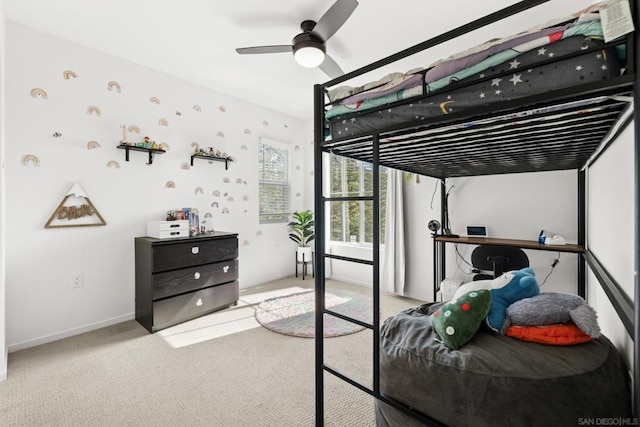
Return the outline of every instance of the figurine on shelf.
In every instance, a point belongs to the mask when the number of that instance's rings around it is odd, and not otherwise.
[[[126,145],[131,145],[131,144],[127,139],[127,126],[124,124],[123,123],[120,127],[122,128],[123,132],[123,136],[121,141],[120,142],[121,144]]]
[[[214,151],[213,147],[209,147],[209,155],[212,156],[214,155]]]
[[[172,210],[171,210],[167,212],[166,221],[174,221],[177,219],[176,216],[176,212]]]

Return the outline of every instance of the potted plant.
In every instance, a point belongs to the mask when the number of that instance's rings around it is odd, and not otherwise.
[[[310,209],[303,211],[297,211],[292,214],[293,220],[288,224],[289,230],[289,238],[298,244],[297,253],[297,260],[301,262],[304,261],[309,263],[312,259],[312,247],[309,245],[313,240],[315,236],[314,227],[313,213]]]

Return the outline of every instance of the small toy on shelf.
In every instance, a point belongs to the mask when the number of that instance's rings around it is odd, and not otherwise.
[[[131,145],[131,144],[127,139],[127,126],[124,124],[123,123],[120,127],[122,128],[123,134],[122,140],[119,142],[123,145]]]

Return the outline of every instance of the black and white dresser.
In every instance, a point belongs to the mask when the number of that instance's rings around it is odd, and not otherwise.
[[[141,237],[135,238],[135,316],[137,321],[151,333],[177,324],[236,304],[239,297],[238,266],[238,233],[214,232],[215,233],[191,237],[165,238]]]

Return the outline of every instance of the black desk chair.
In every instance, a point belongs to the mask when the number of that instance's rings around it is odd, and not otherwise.
[[[506,271],[522,269],[529,266],[529,261],[527,256],[522,249],[515,247],[487,245],[481,245],[474,249],[471,256],[471,262],[474,269],[485,271],[493,271],[493,275],[482,273],[477,274],[473,277],[473,281],[480,280],[491,280],[501,275]]]

